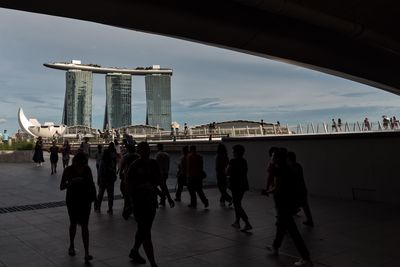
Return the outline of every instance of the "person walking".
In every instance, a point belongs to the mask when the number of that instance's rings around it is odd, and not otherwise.
[[[53,140],[52,145],[49,150],[50,154],[51,172],[51,174],[57,173],[58,156],[59,151],[59,147],[57,146],[55,140],[54,142]]]
[[[240,229],[240,219],[244,220],[245,226],[240,231],[248,231],[252,229],[252,227],[250,223],[247,215],[242,206],[242,201],[245,192],[249,190],[249,186],[247,176],[248,167],[247,166],[247,161],[243,157],[245,152],[245,148],[241,145],[234,145],[233,148],[233,159],[230,160],[226,170],[229,180],[230,188],[232,192],[233,203],[235,211],[235,220],[232,226],[237,229]]]
[[[86,156],[80,152],[72,159],[72,165],[65,168],[60,185],[60,190],[67,190],[66,195],[66,203],[70,222],[69,231],[70,243],[68,253],[71,257],[76,255],[74,242],[77,225],[80,224],[82,231],[82,238],[85,252],[84,261],[87,263],[94,258],[89,254],[89,234],[88,225],[92,202],[96,200],[96,189],[93,180],[91,169],[86,163]]]
[[[8,135],[6,128],[3,133],[2,138],[3,144],[8,145],[9,139],[9,133]]]
[[[126,183],[126,200],[132,208],[135,219],[137,223],[137,227],[134,244],[128,256],[136,263],[141,264],[145,264],[146,260],[140,255],[139,250],[142,244],[148,260],[152,267],[157,267],[155,259],[153,246],[151,236],[151,229],[156,214],[156,210],[158,206],[157,201],[157,187],[160,186],[165,195],[169,195],[167,187],[162,181],[160,170],[156,161],[149,158],[150,154],[150,148],[147,142],[142,142],[138,144],[137,150],[140,158],[134,161],[129,168]],[[169,203],[171,208],[174,207],[174,203],[171,198],[167,198],[172,200]]]
[[[114,146],[114,142],[110,142],[109,146],[103,153],[102,159],[100,163],[98,177],[98,182],[99,190],[97,200],[95,204],[94,208],[96,212],[100,212],[101,208],[101,204],[103,200],[104,192],[107,191],[108,204],[108,208],[107,213],[111,215],[113,214],[114,187],[115,182],[117,178],[116,167],[116,155]]]
[[[295,176],[296,180],[296,189],[298,200],[298,202],[300,206],[303,210],[307,220],[303,222],[303,224],[312,227],[314,226],[314,222],[312,216],[308,201],[307,190],[306,185],[304,179],[303,169],[301,165],[297,162],[296,158],[296,154],[293,152],[288,152],[287,157],[289,166],[290,166]]]
[[[42,137],[39,136],[36,142],[34,150],[33,160],[36,164],[37,162],[37,166],[42,166],[43,161],[44,163],[43,150],[43,144]]]
[[[85,155],[87,159],[87,161],[88,161],[90,154],[90,148],[89,139],[90,138],[86,137],[84,138],[84,142],[81,143],[80,148],[81,150]]]
[[[68,140],[65,140],[63,146],[61,150],[62,151],[62,155],[63,169],[64,169],[69,165],[70,157],[71,147]]]
[[[224,144],[220,143],[218,146],[217,150],[217,154],[215,160],[215,166],[217,181],[218,188],[220,192],[220,204],[221,206],[225,206],[225,202],[228,202],[230,206],[231,204],[232,206],[232,197],[228,194],[227,189],[227,180],[226,169],[228,165],[229,161],[227,150]]]
[[[164,148],[163,144],[159,143],[158,145],[157,143],[157,150],[158,150],[155,156],[155,159],[159,166],[162,179],[162,182],[166,184],[169,174],[170,162],[170,158],[168,153],[163,150]],[[158,190],[158,194],[160,198],[159,206],[165,206],[166,197],[161,190]]]
[[[183,189],[183,187],[187,185],[187,178],[186,174],[187,170],[187,158],[189,151],[189,147],[185,145],[182,149],[182,156],[178,164],[177,179],[177,188],[175,196],[175,201],[181,202],[181,196]]]
[[[127,144],[126,147],[127,151],[123,156],[121,160],[121,163],[119,175],[121,181],[120,182],[120,190],[123,197],[125,196],[126,188],[126,179],[128,172],[129,167],[133,162],[139,158],[139,154],[136,153],[136,148],[134,144]]]
[[[301,258],[293,264],[296,266],[311,266],[313,265],[310,258],[310,254],[306,246],[304,241],[299,232],[293,217],[299,209],[297,198],[296,185],[296,179],[291,168],[289,166],[287,162],[287,150],[284,148],[279,148],[273,155],[273,164],[274,184],[271,191],[274,195],[275,207],[277,212],[276,233],[272,248],[272,255],[277,256],[279,255],[279,249],[287,232],[294,242],[295,247],[299,251]]]
[[[197,208],[197,199],[196,192],[206,208],[209,206],[209,202],[204,193],[203,188],[203,179],[207,176],[203,168],[203,159],[197,152],[196,145],[191,145],[189,151],[190,151],[187,158],[187,168],[186,173],[188,181],[188,188],[190,196],[190,204],[187,206],[190,208]]]
[[[332,123],[331,128],[332,126],[332,133],[333,131],[338,132],[337,124],[335,120],[336,119],[332,119]]]

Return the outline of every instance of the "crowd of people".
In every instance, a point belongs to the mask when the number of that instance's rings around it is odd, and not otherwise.
[[[99,144],[95,155],[97,174],[97,190],[91,169],[88,165],[88,156],[85,152],[86,139],[82,144],[80,150],[73,158],[71,167],[66,162],[59,189],[67,189],[66,200],[70,223],[69,233],[70,237],[69,255],[74,256],[76,253],[74,243],[77,225],[81,226],[85,253],[84,258],[87,263],[93,258],[89,252],[89,236],[88,223],[93,202],[95,212],[100,212],[104,194],[107,191],[108,201],[107,214],[113,215],[114,185],[119,176],[121,180],[120,188],[124,201],[122,216],[127,220],[133,216],[137,224],[134,244],[128,256],[136,263],[141,264],[146,263],[146,259],[140,255],[139,250],[142,245],[150,266],[157,266],[155,259],[151,235],[152,224],[159,206],[166,206],[166,200],[172,209],[176,202],[182,201],[182,193],[184,186],[188,189],[190,201],[188,207],[192,209],[197,208],[198,197],[206,209],[209,207],[209,200],[203,190],[203,182],[207,175],[204,169],[203,157],[198,153],[195,145],[183,147],[177,170],[177,189],[173,200],[170,194],[166,183],[169,174],[170,156],[164,149],[163,144],[158,144],[154,158],[150,158],[150,146],[146,141],[135,145],[124,140],[121,146],[116,139],[105,147]],[[298,230],[293,217],[303,208],[307,220],[303,223],[310,227],[314,226],[307,198],[307,192],[304,180],[302,167],[296,160],[295,152],[289,152],[284,148],[271,148],[269,152],[271,160],[268,164],[267,185],[263,193],[268,196],[273,195],[275,205],[277,222],[276,235],[272,245],[271,254],[277,257],[285,234],[288,232],[301,256],[300,260],[295,262],[295,266],[313,266],[308,250]],[[220,193],[219,202],[221,206],[234,207],[234,219],[231,227],[244,232],[251,231],[253,227],[247,214],[242,204],[245,194],[249,189],[249,183],[247,178],[248,166],[245,157],[245,147],[239,144],[232,147],[233,158],[229,159],[226,147],[221,142],[218,146],[215,162],[215,172]],[[69,144],[65,142],[61,151],[67,150]],[[55,153],[56,149],[49,149]],[[57,170],[52,168],[52,173]]]

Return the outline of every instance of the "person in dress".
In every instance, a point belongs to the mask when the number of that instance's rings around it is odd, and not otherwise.
[[[54,142],[53,140],[52,145],[49,150],[50,154],[51,170],[51,174],[57,173],[58,155],[59,151],[59,147],[57,146],[55,140]]]
[[[72,159],[72,165],[65,168],[60,185],[60,190],[67,190],[66,195],[66,202],[70,223],[69,230],[70,244],[68,252],[69,256],[75,256],[76,254],[74,242],[77,225],[81,226],[84,249],[84,261],[87,263],[94,258],[89,254],[89,234],[88,225],[92,202],[94,202],[96,198],[96,189],[93,180],[91,169],[86,163],[86,155],[80,152]]]
[[[33,160],[37,165],[38,166],[42,166],[43,161],[44,163],[43,152],[43,144],[42,137],[38,137],[38,138],[35,145],[34,151]]]

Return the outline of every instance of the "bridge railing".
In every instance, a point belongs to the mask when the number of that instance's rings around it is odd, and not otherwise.
[[[319,123],[309,123],[293,125],[288,126],[289,131],[293,134],[325,134],[344,133],[367,132],[397,131],[400,131],[400,126],[398,122],[391,123],[389,122],[381,122],[379,121],[366,123],[357,121],[355,122],[346,122],[341,125],[323,122]]]

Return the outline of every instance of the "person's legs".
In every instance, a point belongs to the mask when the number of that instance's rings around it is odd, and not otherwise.
[[[54,173],[57,173],[57,167],[58,161],[55,161],[54,164]]]
[[[311,212],[308,201],[308,197],[306,196],[305,195],[302,207],[304,212],[307,219],[304,223],[305,224],[311,226],[315,225],[314,224],[314,223]]]
[[[183,184],[178,180],[176,193],[175,194],[175,201],[181,201],[181,196],[183,189]]]
[[[310,261],[310,255],[305,243],[298,230],[295,222],[292,216],[286,216],[286,219],[285,219],[287,230],[289,233],[294,242],[294,243],[302,258],[303,259],[307,261]]]
[[[143,237],[143,247],[145,251],[147,257],[152,267],[153,266],[157,266],[155,259],[153,246],[151,238],[151,231],[152,225],[156,212],[155,208],[154,210],[150,210],[146,212],[146,216],[145,223],[141,229],[143,233],[142,235]]]
[[[286,223],[284,222],[284,218],[281,218],[279,215],[277,218],[276,224],[277,230],[276,228],[276,233],[275,238],[273,242],[273,249],[277,252],[281,246],[286,233]]]
[[[93,259],[93,258],[89,253],[89,234],[88,225],[87,223],[83,223],[82,225],[81,223],[82,239],[83,243],[85,252],[85,261],[87,262]]]
[[[201,182],[201,180],[197,182],[195,188],[196,186],[195,190],[197,193],[197,194],[205,206],[206,207],[210,206],[209,205],[209,202],[203,190],[202,180]]]
[[[252,229],[252,228],[249,222],[248,217],[242,206],[242,202],[241,204],[244,195],[244,191],[233,191],[233,202],[235,210],[235,214],[236,218],[235,222],[239,223],[240,219],[242,219],[245,223],[246,224],[243,230],[248,230]]]
[[[106,190],[105,185],[101,184],[99,186],[98,196],[95,204],[94,210],[95,208],[95,211],[100,211],[101,205],[104,195],[105,190],[105,188]]]
[[[218,183],[218,187],[221,193],[220,203],[221,202],[223,201],[232,202],[232,197],[228,194],[227,189],[227,178],[225,177],[220,177]]]
[[[76,230],[77,225],[76,222],[70,222],[69,231],[69,235],[70,241],[69,252],[68,252],[70,256],[74,256],[75,255],[74,238],[75,240]]]
[[[190,196],[190,202],[189,207],[196,207],[197,205],[197,200],[195,184],[194,185],[193,181],[190,181],[188,184],[188,189]]]
[[[107,187],[108,206],[108,213],[112,214],[113,210],[114,193],[114,182],[111,182],[106,185]]]

